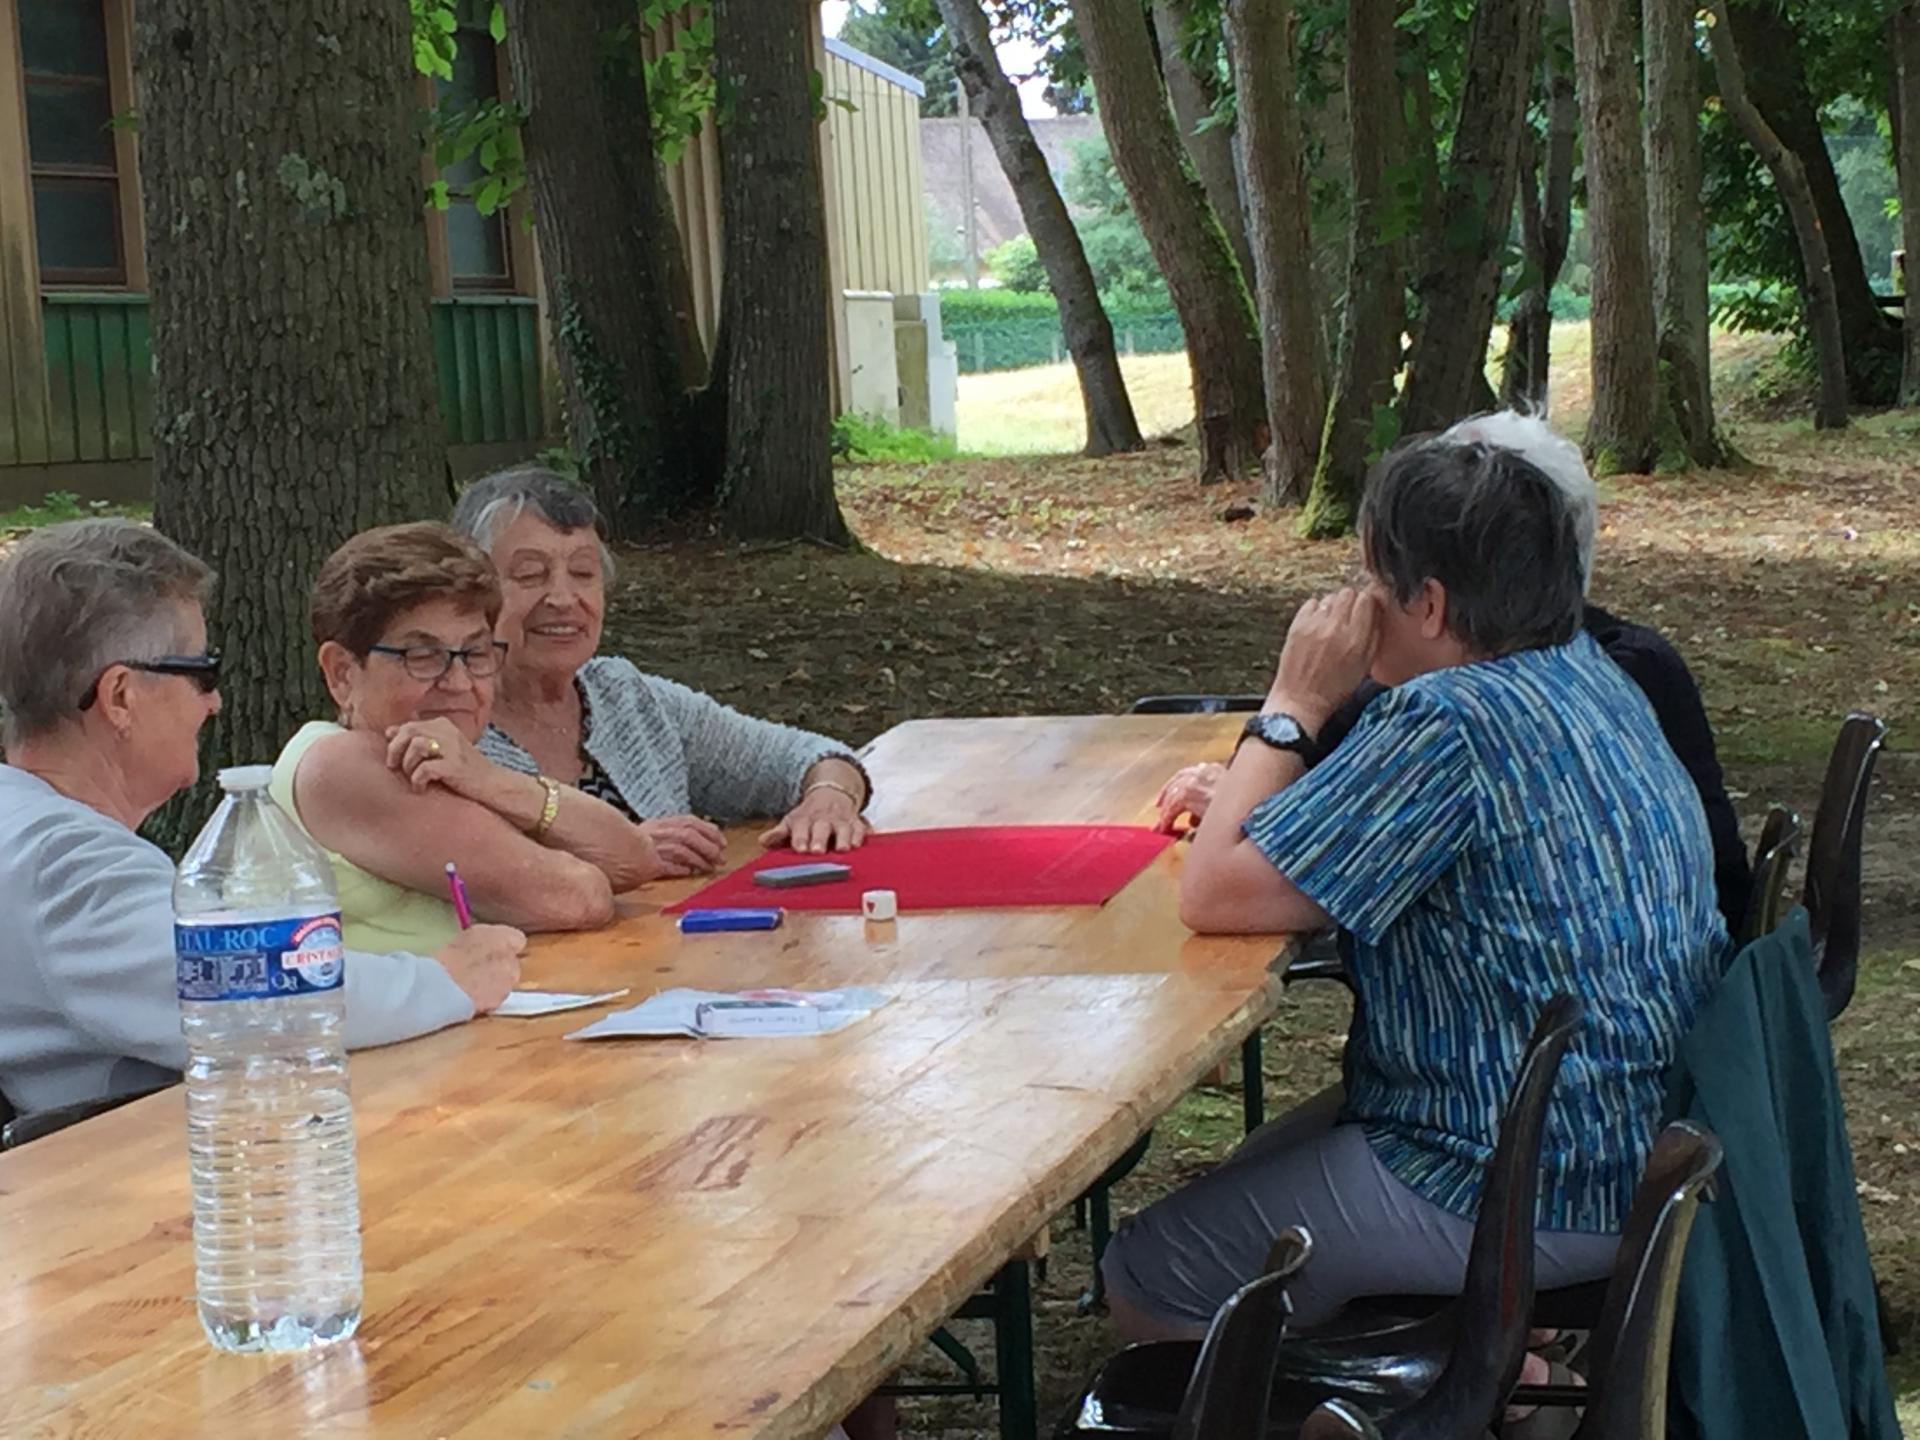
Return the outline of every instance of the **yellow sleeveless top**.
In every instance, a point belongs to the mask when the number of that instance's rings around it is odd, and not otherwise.
[[[343,940],[348,949],[374,953],[409,952],[428,956],[459,934],[458,921],[448,898],[415,892],[368,872],[342,856],[329,850],[343,922]],[[304,725],[285,746],[273,767],[269,790],[272,799],[303,831],[307,829],[294,800],[294,778],[301,762],[310,746],[322,737],[345,732],[336,723],[315,721]]]

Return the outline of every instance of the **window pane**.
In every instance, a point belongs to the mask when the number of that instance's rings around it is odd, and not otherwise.
[[[23,69],[29,72],[106,77],[107,65],[103,7],[99,0],[18,0]]]
[[[111,170],[115,161],[113,134],[106,128],[111,114],[105,85],[27,82],[27,115],[30,164],[35,167],[75,165],[96,166]]]
[[[491,216],[481,216],[473,203],[454,200],[445,213],[450,271],[456,281],[489,280],[505,284],[509,277],[503,212],[497,211]]]
[[[122,277],[118,224],[118,191],[114,181],[68,181],[36,180],[33,186],[38,259],[43,278],[55,272],[91,272],[86,278],[108,282]]]
[[[443,100],[451,100],[456,108],[463,108],[471,102],[498,98],[497,48],[487,32],[464,28],[456,32],[452,79],[436,81],[436,89]]]

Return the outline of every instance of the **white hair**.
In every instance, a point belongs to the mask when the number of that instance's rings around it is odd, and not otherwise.
[[[1451,443],[1480,443],[1517,453],[1556,484],[1568,502],[1575,528],[1583,593],[1590,587],[1597,528],[1597,489],[1577,446],[1538,417],[1509,409],[1471,417],[1448,428],[1440,438]]]

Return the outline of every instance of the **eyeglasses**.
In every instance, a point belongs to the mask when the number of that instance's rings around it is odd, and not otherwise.
[[[202,694],[212,693],[218,686],[222,659],[218,651],[210,650],[204,654],[195,656],[164,656],[151,660],[127,660],[112,662],[143,673],[185,677],[194,681]],[[83,711],[90,709],[96,701],[100,676],[96,678],[78,704],[78,708]]]
[[[499,671],[508,647],[507,642],[495,641],[485,646],[460,649],[429,645],[399,646],[376,644],[369,646],[369,651],[399,657],[408,676],[417,681],[430,683],[438,681],[449,673],[456,660],[464,664],[469,675],[476,678],[488,678]]]

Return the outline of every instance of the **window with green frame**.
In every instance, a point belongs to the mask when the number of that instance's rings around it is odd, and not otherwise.
[[[101,0],[17,0],[31,185],[41,284],[125,285],[126,268],[117,155],[111,123],[114,113],[104,10]]]

